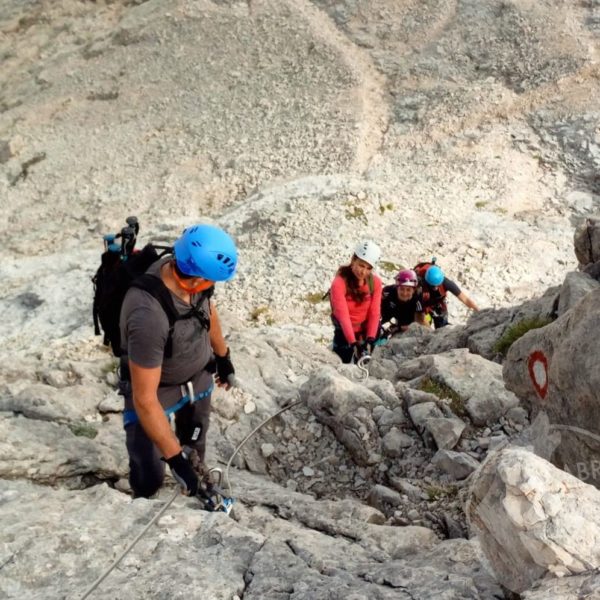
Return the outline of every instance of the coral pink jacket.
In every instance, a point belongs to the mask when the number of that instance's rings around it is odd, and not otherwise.
[[[355,302],[347,293],[345,280],[339,275],[334,278],[330,293],[333,316],[339,323],[347,342],[351,344],[357,341],[357,336],[367,338],[377,336],[380,318],[382,291],[382,281],[377,275],[373,274],[373,294],[370,293],[368,281],[361,287],[361,291],[366,293],[365,299],[359,303]]]

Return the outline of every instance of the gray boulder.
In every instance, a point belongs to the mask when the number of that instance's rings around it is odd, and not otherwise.
[[[432,464],[456,480],[463,480],[479,467],[479,462],[469,455],[464,453],[447,450],[439,450],[432,459]]]
[[[457,418],[430,418],[425,420],[425,427],[431,434],[435,442],[438,449],[445,449],[450,450],[456,446],[466,426],[464,422]]]
[[[466,326],[465,335],[468,341],[465,345],[472,353],[480,355],[489,360],[500,362],[502,357],[496,351],[495,346],[507,329],[515,324],[525,320],[540,319],[550,319],[554,315],[556,300],[561,288],[556,286],[548,289],[541,297],[532,299],[516,306],[497,309],[484,309],[471,315]]]
[[[580,573],[600,567],[600,546],[597,542],[600,535],[600,491],[568,474],[524,448],[505,448],[490,455],[481,468],[475,475],[470,488],[467,512],[471,534],[478,536],[483,551],[499,582],[518,594],[528,588],[537,580],[547,575],[561,576]]]
[[[87,417],[96,415],[98,406],[104,399],[104,392],[99,386],[77,385],[60,388],[42,384],[33,384],[23,389],[14,396],[8,395],[0,398],[0,411],[10,411],[17,414],[21,414],[29,418],[50,421],[71,422],[80,421]]]
[[[532,588],[521,594],[521,600],[569,600],[594,599],[600,597],[600,573],[596,571],[585,574],[565,577],[559,579],[553,578],[546,579],[535,583]]]
[[[558,305],[558,316],[563,314],[573,307],[592,290],[600,288],[600,283],[586,273],[578,272],[569,272],[566,276],[560,291]]]
[[[109,421],[100,423],[88,422],[65,424],[29,419],[19,416],[12,417],[4,413],[0,419],[0,477],[9,479],[22,478],[42,483],[55,484],[61,483],[72,488],[84,487],[90,483],[105,480],[116,480],[126,476],[128,469],[122,426],[122,419],[118,416],[111,416]]]
[[[577,228],[574,235],[574,248],[577,259],[581,267],[600,261],[600,216],[593,216],[585,219]]]
[[[324,368],[313,373],[300,389],[300,397],[304,400],[320,422],[328,426],[337,438],[347,449],[357,464],[364,466],[378,461],[381,448],[381,442],[377,426],[372,418],[373,409],[381,403],[381,398],[363,386],[350,381],[330,368]]]
[[[542,412],[547,415],[552,429],[559,437],[552,458],[553,463],[577,475],[589,483],[600,486],[600,472],[598,460],[600,453],[600,370],[598,366],[598,341],[600,337],[600,289],[596,289],[586,295],[577,305],[554,322],[543,328],[529,331],[512,345],[508,353],[503,372],[507,387],[519,397],[533,418]]]
[[[466,412],[475,425],[484,425],[496,421],[509,410],[520,404],[518,398],[505,388],[502,378],[502,366],[471,353],[465,347],[440,354],[420,357],[404,363],[399,370],[399,376],[411,379],[418,377],[426,377],[446,387],[455,400],[446,399],[445,401],[455,413]]]

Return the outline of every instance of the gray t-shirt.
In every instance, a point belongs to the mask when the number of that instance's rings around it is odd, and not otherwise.
[[[169,325],[167,315],[157,300],[147,292],[138,288],[129,288],[121,308],[120,323],[122,346],[130,360],[141,367],[148,368],[162,367],[160,384],[158,392],[159,399],[164,408],[175,404],[181,397],[180,385],[192,380],[195,394],[206,390],[212,382],[212,376],[204,370],[213,356],[208,332],[195,317],[176,321],[172,337],[172,355],[169,359],[163,355],[168,336]],[[187,314],[192,307],[171,293],[176,308],[180,314]],[[171,259],[167,257],[156,262],[148,269],[147,273],[158,276],[162,265]],[[209,299],[203,298],[200,306],[208,319],[210,315]],[[201,297],[201,293],[192,296],[192,303],[196,304]],[[130,401],[126,400],[126,409],[131,408]]]

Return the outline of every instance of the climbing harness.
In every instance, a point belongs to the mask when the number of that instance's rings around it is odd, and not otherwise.
[[[189,391],[190,382],[188,382],[188,393],[182,396],[182,398],[174,405],[164,410],[165,415],[169,417],[190,402],[196,402],[207,397],[212,393],[214,386],[212,385],[206,390],[197,394],[191,393]],[[134,409],[131,409],[123,411],[123,420],[124,428],[131,424],[138,422],[139,419]]]

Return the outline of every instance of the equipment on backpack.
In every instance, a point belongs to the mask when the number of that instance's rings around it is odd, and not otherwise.
[[[416,272],[411,269],[405,269],[400,271],[395,277],[395,281],[398,286],[412,287],[416,287],[418,282],[418,278]]]
[[[213,282],[230,280],[234,276],[237,265],[237,249],[231,237],[221,229],[213,226],[201,224],[186,228],[181,236],[174,244],[173,252],[178,269],[185,275],[193,277],[199,277]]]
[[[208,331],[210,326],[210,318],[201,307],[203,298],[210,298],[214,291],[212,287],[204,291],[198,302],[188,313],[180,314],[175,307],[171,294],[160,278],[146,273],[147,269],[155,262],[172,251],[172,247],[148,244],[142,250],[134,251],[140,224],[136,217],[128,217],[127,224],[119,234],[110,234],[104,237],[105,252],[102,254],[100,266],[92,279],[94,285],[93,318],[96,335],[104,335],[103,344],[111,347],[114,355],[118,357],[122,354],[119,322],[121,309],[126,293],[130,287],[138,287],[151,295],[158,301],[168,318],[169,328],[167,342],[165,346],[165,357],[169,359],[172,355],[172,340],[175,322],[182,319],[197,318],[202,327]],[[116,244],[114,240],[121,238],[121,245]]]
[[[370,240],[365,240],[359,242],[355,248],[354,255],[363,260],[373,267],[375,267],[379,261],[381,256],[381,251],[378,245]]]

